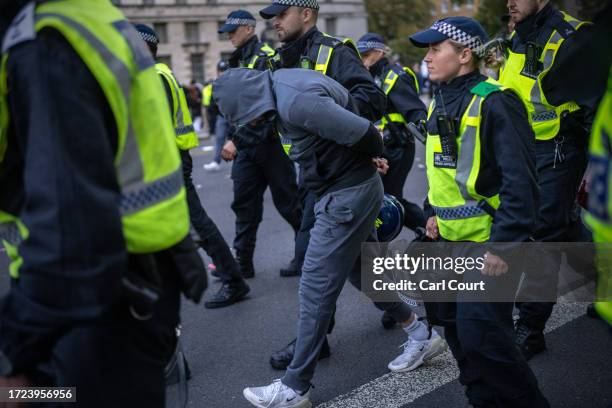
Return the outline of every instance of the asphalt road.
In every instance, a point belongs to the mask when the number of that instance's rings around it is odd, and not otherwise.
[[[266,192],[264,218],[259,230],[255,259],[256,277],[248,282],[251,287],[249,299],[227,308],[212,310],[185,301],[183,308],[183,342],[193,375],[189,389],[189,407],[220,408],[238,408],[251,406],[241,397],[244,386],[264,385],[282,376],[282,372],[273,370],[268,363],[270,353],[288,343],[295,335],[298,306],[297,297],[298,278],[280,278],[278,271],[292,258],[293,232],[274,209],[270,195]],[[406,339],[402,329],[384,330],[380,323],[380,312],[361,294],[347,283],[338,303],[336,328],[330,338],[332,357],[319,363],[313,382],[316,388],[311,392],[314,404],[326,408],[468,407],[457,379],[457,369],[449,353],[436,358],[428,365],[406,374],[389,374],[386,365],[401,351],[399,347]],[[584,304],[560,304],[549,324],[548,351],[533,359],[531,364],[552,407],[577,408],[606,408],[612,405],[612,336],[602,322],[584,317]],[[220,172],[206,173],[201,166],[211,160],[210,141],[206,140],[202,147],[192,151],[194,158],[194,179],[205,208],[230,244],[234,233],[234,216],[230,208],[232,196],[229,164],[223,164]],[[421,160],[417,159],[405,188],[405,195],[409,200],[420,203],[426,194],[425,175]],[[207,296],[217,289],[218,283],[212,278]],[[0,281],[0,293],[6,290],[7,282],[4,276]],[[177,389],[170,389],[169,399],[174,399]],[[409,232],[403,232],[403,237],[410,238]],[[173,400],[168,406],[178,406]]]

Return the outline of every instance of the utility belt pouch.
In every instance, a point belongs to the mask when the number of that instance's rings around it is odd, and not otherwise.
[[[385,115],[386,125],[383,131],[383,143],[385,147],[404,147],[411,143],[415,143],[412,137],[407,130],[405,125],[401,123],[393,122],[389,116],[390,115]]]
[[[167,250],[173,260],[174,265],[177,271],[181,290],[185,297],[198,304],[207,286],[207,278],[206,269],[202,260],[197,251],[197,248],[191,236],[187,235],[184,239],[177,244]]]
[[[394,134],[389,128],[390,127],[385,127],[383,131],[383,143],[385,147],[395,147],[397,144],[396,138]]]
[[[162,292],[162,281],[157,266],[155,258],[153,254],[128,254],[128,268],[122,280],[123,293],[129,305],[132,316],[139,320],[148,320],[153,316],[155,305],[158,301]]]

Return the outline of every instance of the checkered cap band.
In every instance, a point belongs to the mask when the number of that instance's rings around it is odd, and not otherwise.
[[[447,36],[453,40],[465,45],[473,51],[478,57],[482,58],[485,54],[485,50],[482,41],[479,37],[475,37],[471,36],[462,30],[452,25],[442,21],[438,21],[432,25],[431,29],[439,32]]]
[[[158,44],[159,42],[159,40],[155,36],[148,33],[142,32],[143,31],[138,31],[140,36],[145,42],[154,44]]]
[[[357,47],[360,49],[380,49],[384,50],[386,46],[385,45],[384,43],[375,41],[361,41],[357,43]]]
[[[256,21],[255,19],[235,18],[230,18],[226,19],[225,24],[233,25],[246,26],[256,26]]]
[[[295,6],[299,7],[310,8],[318,10],[319,6],[316,0],[276,0],[272,3],[274,4],[278,4],[288,6]]]

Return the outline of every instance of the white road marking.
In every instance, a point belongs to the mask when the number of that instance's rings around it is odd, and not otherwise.
[[[337,397],[330,401],[320,404],[316,408],[399,408],[436,389],[458,378],[459,372],[451,353],[448,351],[435,358],[425,365],[412,372],[404,373],[392,373],[386,374],[365,384],[346,394]],[[547,324],[546,332],[552,331],[585,314],[586,303],[561,303],[556,305],[552,315]]]

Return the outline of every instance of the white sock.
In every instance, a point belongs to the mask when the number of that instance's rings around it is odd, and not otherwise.
[[[413,322],[409,325],[402,329],[413,339],[418,341],[422,341],[426,340],[429,336],[429,331],[427,326],[421,321],[419,321],[416,317]]]

